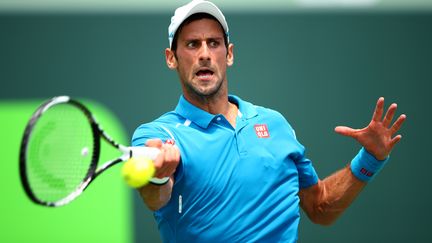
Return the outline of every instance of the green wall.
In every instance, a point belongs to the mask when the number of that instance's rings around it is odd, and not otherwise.
[[[57,208],[49,208],[32,203],[25,193],[19,177],[19,149],[24,129],[31,115],[42,102],[42,100],[27,99],[23,100],[0,100],[0,117],[1,121],[0,132],[1,136],[0,145],[2,153],[2,160],[0,164],[0,170],[2,174],[0,178],[0,192],[1,196],[0,207],[0,242],[22,243],[27,242],[71,243],[82,242],[131,242],[135,236],[131,230],[133,214],[131,208],[132,202],[130,194],[131,190],[121,179],[119,166],[115,166],[105,172],[86,189],[84,193],[70,204]],[[86,102],[86,103],[110,135],[118,141],[124,143],[126,139],[125,131],[117,118],[113,116],[107,108],[94,102]],[[120,155],[108,145],[101,142],[101,160],[106,161]]]
[[[369,122],[377,98],[384,95],[387,102],[398,102],[400,112],[407,113],[408,120],[402,129],[403,139],[392,154],[392,160],[379,176],[375,179],[335,225],[328,227],[314,225],[303,215],[298,242],[428,242],[432,238],[429,223],[432,198],[428,176],[432,168],[428,155],[431,144],[430,119],[432,70],[431,66],[432,48],[432,12],[428,11],[307,11],[284,13],[227,13],[231,31],[231,39],[235,45],[235,63],[228,73],[231,92],[254,103],[276,109],[283,113],[295,129],[299,139],[307,148],[307,154],[312,159],[321,179],[346,165],[360,148],[355,142],[332,132],[336,125],[363,127]],[[141,122],[148,122],[174,107],[181,92],[178,83],[176,74],[167,69],[164,62],[164,48],[168,45],[167,32],[170,14],[4,14],[0,16],[0,99],[13,99],[46,98],[62,94],[93,99],[109,107],[125,127],[129,135]],[[151,215],[134,192],[134,234],[137,242],[158,242],[158,234]],[[102,218],[100,224],[111,224],[109,218]]]

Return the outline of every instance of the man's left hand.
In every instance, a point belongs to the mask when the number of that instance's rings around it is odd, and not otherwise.
[[[344,126],[337,126],[335,129],[336,132],[342,135],[351,137],[355,139],[370,153],[375,156],[376,159],[381,160],[386,159],[395,145],[399,142],[402,137],[401,135],[394,136],[398,131],[406,119],[406,115],[403,114],[398,117],[396,121],[392,124],[393,118],[398,105],[394,103],[390,105],[384,117],[383,118],[384,108],[384,98],[382,97],[378,99],[374,113],[371,121],[367,127],[360,129],[355,129]]]

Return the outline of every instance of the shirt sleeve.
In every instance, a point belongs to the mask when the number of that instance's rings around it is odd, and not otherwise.
[[[287,120],[280,114],[283,119],[284,123],[287,127],[288,138],[288,142],[294,147],[296,152],[291,155],[297,169],[298,173],[299,181],[299,185],[300,189],[309,187],[318,183],[319,178],[313,166],[312,161],[307,158],[305,154],[305,148],[297,139],[296,134],[294,130]]]
[[[131,145],[134,146],[144,146],[147,140],[150,139],[161,139],[163,143],[167,140],[172,139],[171,135],[166,132],[161,126],[155,122],[151,122],[153,123],[149,123],[141,125],[134,131],[131,141]]]
[[[299,180],[299,185],[300,189],[309,187],[318,183],[319,178],[314,168],[311,160],[306,157],[305,152],[305,148],[297,139],[294,134],[293,140],[294,138],[296,145],[298,153],[297,152],[294,161],[298,172]],[[293,129],[291,133],[295,134]]]
[[[302,159],[296,161],[296,166],[298,171],[299,177],[299,183],[300,189],[306,188],[316,184],[318,183],[318,176],[313,166],[312,167],[312,162],[308,159],[304,157],[302,157]]]

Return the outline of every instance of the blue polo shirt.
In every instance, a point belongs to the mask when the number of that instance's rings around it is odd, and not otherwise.
[[[163,242],[296,242],[299,220],[299,189],[311,186],[317,183],[318,177],[310,161],[304,155],[305,149],[296,139],[293,129],[282,115],[274,110],[254,105],[235,96],[229,96],[230,101],[238,106],[239,110],[234,129],[223,115],[213,115],[192,105],[182,95],[175,110],[167,113],[152,122],[139,126],[133,134],[132,146],[142,146],[149,138],[174,139],[181,152],[181,162],[175,173],[175,182],[170,201],[154,214]]]

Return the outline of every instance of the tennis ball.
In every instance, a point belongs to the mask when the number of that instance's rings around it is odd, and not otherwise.
[[[122,175],[124,179],[128,185],[134,188],[138,188],[146,185],[153,176],[154,176],[155,170],[152,160],[146,157],[134,157],[125,162],[122,168]]]

